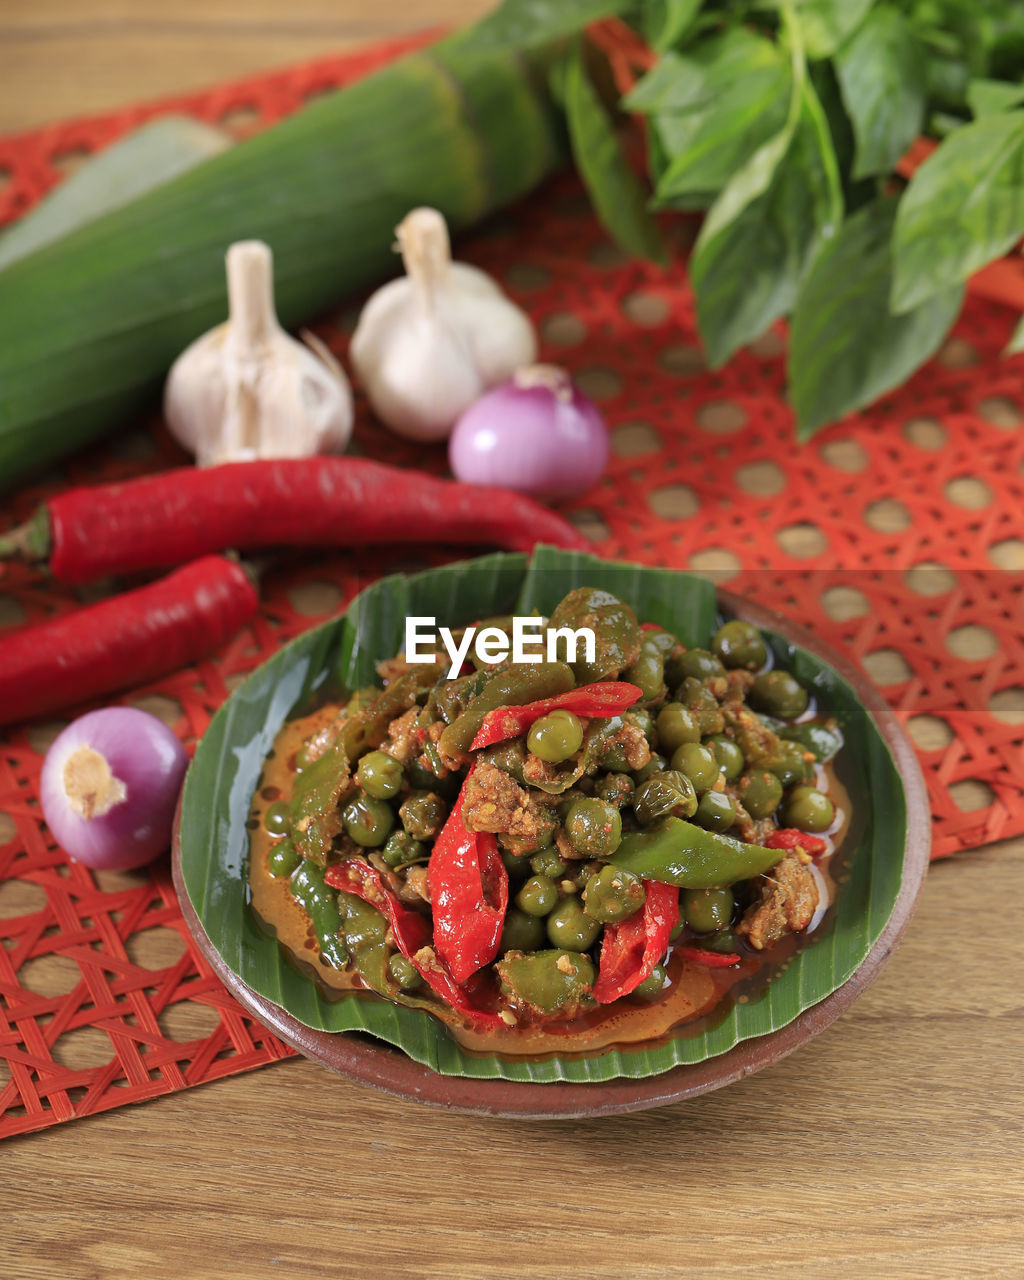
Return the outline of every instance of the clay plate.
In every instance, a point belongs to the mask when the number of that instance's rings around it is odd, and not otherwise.
[[[395,1097],[412,1099],[447,1111],[536,1119],[601,1116],[656,1108],[719,1088],[775,1063],[830,1026],[877,977],[905,931],[915,908],[928,867],[931,838],[931,817],[927,794],[914,750],[884,699],[858,669],[801,626],[720,589],[718,596],[724,611],[772,631],[830,664],[853,688],[892,754],[903,781],[907,804],[907,841],[901,886],[890,919],[860,965],[842,986],[771,1034],[742,1041],[726,1053],[640,1079],[622,1077],[602,1083],[530,1083],[440,1075],[379,1040],[357,1033],[328,1033],[313,1029],[253,990],[227,966],[205,932],[186,891],[181,872],[178,822],[176,818],[172,849],[172,873],[184,917],[206,959],[243,1008],[299,1052],[336,1073]]]

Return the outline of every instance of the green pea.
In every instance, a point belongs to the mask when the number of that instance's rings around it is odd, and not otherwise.
[[[649,976],[635,988],[631,995],[643,1001],[652,1001],[657,999],[663,992],[668,982],[668,976],[666,968],[660,964],[654,966]]]
[[[274,846],[271,850],[268,857],[268,867],[270,874],[276,878],[284,878],[290,876],[295,870],[302,859],[291,840],[286,838]]]
[[[826,831],[833,823],[835,819],[834,805],[828,796],[816,788],[809,786],[797,786],[788,794],[782,813],[783,825],[814,833]]]
[[[264,826],[269,835],[276,836],[288,835],[291,828],[291,807],[289,801],[281,800],[269,806],[264,815]]]
[[[688,710],[698,726],[701,736],[720,733],[724,726],[724,719],[717,698],[706,683],[687,676],[682,682],[676,692],[676,701],[682,704]]]
[[[707,744],[712,751],[721,769],[726,781],[735,781],[742,773],[745,766],[745,758],[742,750],[736,742],[724,735],[719,734],[711,737]]]
[[[380,854],[388,866],[397,869],[428,860],[430,850],[426,844],[411,837],[402,829],[389,834]]]
[[[403,768],[395,758],[382,751],[372,751],[360,759],[356,774],[356,780],[361,789],[370,797],[383,800],[389,799],[398,794],[403,783]]]
[[[557,885],[548,877],[535,875],[526,880],[514,899],[516,906],[528,915],[540,917],[548,915],[558,902],[559,895]]]
[[[777,669],[760,674],[754,681],[748,693],[748,700],[755,709],[784,720],[793,720],[808,708],[809,694],[789,672]]]
[[[699,743],[685,742],[675,751],[671,759],[671,769],[682,773],[688,777],[699,794],[710,789],[719,777],[719,765],[712,751]]]
[[[527,746],[529,751],[541,760],[551,763],[558,763],[569,759],[579,751],[582,745],[584,729],[581,720],[572,712],[565,710],[555,710],[534,722],[527,736]]]
[[[700,945],[703,949],[725,954],[741,954],[741,949],[739,941],[731,928],[723,928],[710,935],[701,938]]]
[[[640,653],[637,659],[623,674],[623,679],[641,688],[641,702],[655,701],[664,694],[664,658],[657,645],[644,639],[641,643]]]
[[[567,865],[564,859],[560,856],[555,847],[551,846],[537,852],[529,861],[530,868],[535,875],[544,876],[556,880],[565,873]]]
[[[646,894],[641,878],[628,871],[607,863],[597,872],[589,876],[584,887],[582,898],[587,915],[602,923],[618,923],[630,917],[642,908],[646,899]]]
[[[690,710],[678,702],[669,702],[661,709],[656,720],[656,728],[659,745],[664,752],[671,753],[685,743],[699,743],[701,739],[701,732],[696,720]]]
[[[728,888],[684,890],[681,901],[682,913],[688,925],[697,933],[712,933],[730,924],[735,908],[733,892]]]
[[[741,803],[751,817],[756,819],[768,817],[775,812],[782,799],[783,793],[782,784],[774,774],[765,770],[742,776],[738,781],[737,788]]]
[[[670,814],[677,817],[690,818],[697,810],[698,802],[694,785],[686,775],[677,771],[666,771],[652,776],[638,786],[633,799],[633,809],[638,822],[648,827]]]
[[[342,810],[342,819],[345,832],[355,843],[363,847],[373,848],[382,846],[387,839],[395,823],[395,815],[393,809],[385,801],[359,794],[349,801]]]
[[[546,930],[549,941],[553,947],[579,952],[587,951],[594,943],[602,927],[600,923],[586,914],[580,900],[573,895],[562,899],[546,919]]]
[[[633,772],[633,777],[638,785],[651,777],[668,769],[668,762],[663,755],[653,752],[648,762],[639,769]]]
[[[595,795],[600,799],[619,808],[624,804],[629,802],[634,792],[634,784],[632,778],[626,773],[607,773],[601,775],[595,784]]]
[[[497,843],[499,855],[511,880],[522,880],[529,876],[531,870],[529,858],[516,853],[513,849],[507,847],[499,836]]]
[[[813,776],[813,768],[804,758],[803,748],[796,744],[780,740],[779,753],[764,762],[767,768],[778,778],[784,789],[809,781]]]
[[[702,680],[725,675],[725,667],[719,657],[710,651],[698,648],[682,651],[676,660],[676,668],[679,673],[680,680],[687,676]]]
[[[725,832],[734,824],[737,814],[732,800],[723,792],[708,791],[701,796],[694,819],[697,824],[711,831]]]
[[[547,943],[547,936],[544,918],[532,916],[513,906],[507,910],[502,930],[498,951],[502,954],[508,951],[533,952],[545,947]]]
[[[584,798],[574,801],[565,821],[566,835],[575,850],[588,857],[608,857],[615,851],[622,838],[622,824],[619,812],[615,806],[595,798]]]
[[[403,990],[412,990],[421,985],[422,979],[420,974],[410,960],[396,951],[389,959],[388,964],[389,975],[396,984]]]
[[[762,667],[767,659],[767,648],[764,640],[757,628],[745,621],[734,619],[724,624],[716,633],[712,641],[712,649],[727,668],[741,668],[753,671]]]
[[[448,805],[434,791],[414,793],[405,800],[398,811],[403,825],[408,834],[418,840],[431,840],[440,832],[448,816]]]
[[[564,892],[566,884],[570,885],[574,891],[582,891],[590,877],[598,871],[603,863],[593,860],[571,862],[561,880],[561,886]]]

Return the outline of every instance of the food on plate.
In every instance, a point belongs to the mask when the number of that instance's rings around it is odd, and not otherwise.
[[[837,724],[793,675],[773,666],[761,633],[739,618],[725,622],[701,648],[688,648],[660,626],[639,622],[629,604],[606,591],[582,585],[569,592],[546,619],[529,620],[553,647],[514,654],[519,618],[491,620],[379,661],[380,682],[286,722],[266,763],[250,819],[252,908],[328,993],[356,993],[428,1010],[446,1024],[461,1045],[509,1054],[578,1051],[655,1039],[683,1023],[701,1024],[729,998],[749,998],[823,916],[833,891],[828,865],[845,829],[849,804],[830,763],[843,745]]]

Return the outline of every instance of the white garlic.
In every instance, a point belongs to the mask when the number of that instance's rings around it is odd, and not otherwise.
[[[230,318],[192,343],[177,359],[167,377],[163,410],[170,430],[201,466],[262,458],[299,457],[343,450],[352,434],[353,413],[351,390],[343,370],[329,349],[312,334],[303,333],[303,343],[286,334],[276,316],[273,295],[273,260],[270,248],[258,240],[232,243],[226,257]]]
[[[448,231],[443,215],[431,208],[416,208],[406,216],[395,230],[407,275],[384,286],[372,295],[361,312],[350,350],[353,365],[377,417],[397,433],[415,440],[434,441],[447,438],[460,414],[482,394],[536,359],[537,341],[530,320],[480,268],[451,261]]]

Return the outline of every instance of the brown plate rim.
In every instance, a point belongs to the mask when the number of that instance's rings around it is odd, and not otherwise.
[[[172,846],[172,877],[187,925],[209,965],[245,1010],[297,1051],[335,1073],[394,1097],[408,1099],[451,1112],[507,1118],[544,1119],[599,1117],[661,1107],[723,1087],[779,1061],[831,1025],[876,978],[904,934],[915,909],[929,864],[931,843],[931,810],[917,756],[893,711],[862,671],[800,624],[719,587],[718,601],[727,613],[749,621],[810,652],[832,666],[852,686],[891,751],[904,785],[908,819],[905,855],[900,889],[888,922],[860,965],[842,986],[774,1032],[740,1042],[730,1050],[695,1064],[684,1064],[652,1076],[588,1083],[532,1083],[442,1075],[412,1060],[398,1049],[360,1034],[325,1032],[306,1026],[287,1011],[256,992],[227,966],[205,931],[185,888],[181,869],[179,823],[176,815]]]

